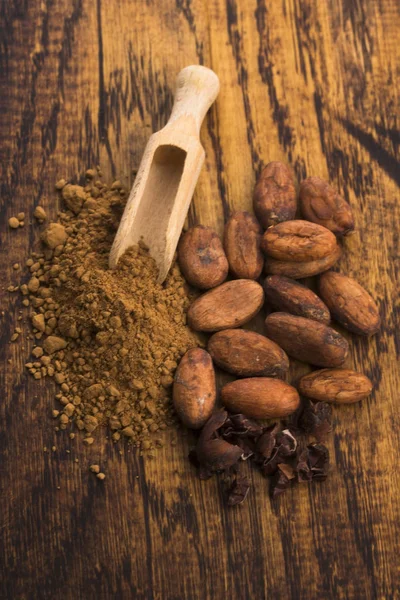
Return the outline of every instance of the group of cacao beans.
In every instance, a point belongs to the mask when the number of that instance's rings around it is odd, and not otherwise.
[[[208,290],[194,301],[188,311],[188,325],[196,331],[211,333],[206,350],[199,348],[189,350],[183,357],[176,372],[173,390],[174,407],[183,423],[192,429],[201,429],[213,413],[217,398],[214,364],[238,378],[222,387],[220,395],[223,406],[233,414],[242,414],[251,419],[285,418],[299,408],[301,395],[316,401],[346,403],[359,401],[370,394],[373,385],[366,376],[349,369],[340,368],[348,355],[348,341],[331,326],[331,318],[353,333],[369,336],[377,332],[380,326],[380,318],[377,306],[367,291],[353,279],[331,269],[341,255],[341,246],[337,239],[354,231],[354,222],[350,206],[329,183],[317,177],[310,177],[301,182],[298,201],[294,177],[290,167],[280,162],[271,162],[263,170],[255,188],[253,202],[255,216],[245,212],[234,212],[226,224],[223,243],[211,228],[199,225],[190,229],[182,236],[178,249],[179,264],[188,283],[202,290]],[[289,356],[318,368],[301,378],[296,388],[283,381],[289,369]],[[270,312],[265,321],[265,335],[241,328],[261,310],[265,301]],[[297,280],[319,275],[318,284],[319,296]],[[299,209],[304,219],[296,218]],[[263,286],[259,281],[264,273]],[[226,282],[229,273],[233,279]]]

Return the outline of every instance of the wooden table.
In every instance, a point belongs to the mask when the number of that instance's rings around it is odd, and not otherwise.
[[[238,509],[224,509],[219,481],[199,482],[186,459],[191,436],[161,450],[154,461],[145,460],[122,445],[115,447],[105,439],[90,448],[54,432],[50,414],[55,403],[52,383],[34,381],[23,371],[29,352],[27,341],[8,343],[21,309],[19,294],[2,294],[2,392],[0,404],[0,532],[1,598],[9,599],[230,599],[391,599],[400,597],[399,375],[398,302],[396,287],[399,222],[399,134],[396,124],[396,103],[399,96],[399,8],[397,0],[80,0],[4,0],[1,4],[1,208],[2,226],[1,288],[19,282],[11,264],[25,261],[38,233],[32,222],[32,209],[39,201],[55,219],[58,206],[53,183],[62,176],[76,181],[87,168],[100,164],[107,180],[117,177],[129,186],[149,135],[165,123],[171,110],[175,75],[184,65],[200,63],[213,67],[221,79],[221,92],[201,132],[207,158],[190,212],[190,221],[215,226],[220,232],[231,209],[249,209],[255,179],[263,164],[275,159],[291,162],[299,179],[313,174],[330,179],[352,204],[358,232],[347,241],[340,268],[363,283],[378,300],[383,319],[382,332],[369,341],[352,337],[349,364],[374,380],[377,389],[368,402],[334,409],[334,431],[329,444],[333,464],[330,478],[320,485],[298,486],[271,505],[265,480],[254,469],[250,475],[253,486],[247,503]],[[17,232],[8,229],[7,219],[21,210],[27,213],[26,226]],[[87,469],[92,462],[99,462],[108,476],[102,484]],[[27,328],[25,311],[21,327]],[[44,453],[54,444],[58,450]]]

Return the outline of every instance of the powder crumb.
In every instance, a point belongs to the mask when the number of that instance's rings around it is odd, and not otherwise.
[[[96,477],[100,480],[104,480],[106,477],[107,476],[103,473],[101,472],[97,474]]]
[[[39,313],[40,314],[33,314],[31,318],[32,324],[33,327],[38,330],[44,332],[46,327],[45,323],[45,319],[43,314]]]
[[[62,189],[67,183],[68,182],[64,179],[61,179],[57,181],[55,185],[56,190],[62,190]]]
[[[100,466],[96,464],[91,464],[89,468],[91,472],[96,473],[96,474],[100,473]]]
[[[53,354],[67,347],[67,343],[64,339],[57,336],[55,336],[49,335],[45,340],[43,346],[44,350],[49,354]]]
[[[21,212],[17,214],[17,217],[18,221],[24,221],[25,217],[25,213],[23,212]]]
[[[65,228],[62,224],[58,223],[51,223],[42,234],[41,237],[42,241],[51,249],[55,249],[57,246],[61,246],[67,241],[68,235]]]
[[[17,217],[11,217],[10,219],[9,217],[8,223],[10,228],[15,229],[19,228],[20,223]]]
[[[34,210],[33,215],[39,222],[42,222],[46,220],[47,219],[47,215],[44,209],[40,206],[36,206]]]
[[[43,354],[43,349],[39,346],[37,346],[33,348],[32,352],[32,356],[36,358],[41,358]]]
[[[135,431],[130,427],[125,427],[125,428],[121,430],[123,431],[121,432],[125,437],[129,438],[131,438],[135,437]]]
[[[71,417],[73,414],[75,410],[75,406],[71,403],[69,403],[65,406],[64,410],[65,414],[69,417]],[[57,382],[57,379],[56,380]]]
[[[13,269],[16,270],[18,270],[20,267],[19,263],[14,263],[13,265]]]
[[[32,294],[36,293],[39,289],[40,287],[40,283],[39,279],[35,276],[33,276],[28,282],[27,287],[28,291],[32,293]]]
[[[84,189],[78,185],[74,185],[68,184],[63,187],[62,192],[62,196],[68,208],[77,216],[81,210],[83,205],[86,200],[86,194]]]

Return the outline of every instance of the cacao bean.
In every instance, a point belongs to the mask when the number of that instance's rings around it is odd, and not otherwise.
[[[301,361],[324,367],[334,367],[342,365],[348,355],[348,344],[345,338],[335,330],[320,322],[282,312],[277,312],[269,315],[265,322],[267,336],[278,344],[289,355]]]
[[[350,331],[362,335],[371,335],[376,333],[379,329],[381,323],[378,307],[367,291],[355,280],[340,273],[336,273],[332,271],[329,271],[320,276],[319,287],[320,295],[329,308],[334,318],[346,328]]]
[[[352,212],[350,206],[329,183],[318,177],[310,177],[301,182],[300,188],[300,199],[302,214],[308,220],[323,226],[327,228],[337,235],[346,235],[354,230],[354,221]]]
[[[293,173],[289,166],[279,161],[272,161],[263,170],[256,184],[253,197],[253,206],[255,214],[262,225],[265,229],[280,222],[294,219],[296,212],[297,205],[296,192]]]
[[[215,287],[219,285],[226,279],[228,272],[228,262],[221,242],[216,232],[210,228],[199,225],[189,229],[182,237],[178,246],[178,259],[180,267],[185,278],[190,284],[201,289],[207,289]]]
[[[260,247],[261,242],[262,230],[256,218],[246,211],[233,213],[226,225],[224,235],[224,246],[231,273],[237,278],[250,279],[256,279],[260,276],[264,263],[264,259]]]
[[[205,350],[198,348],[188,350],[182,358],[175,374],[173,388],[173,401],[176,412],[183,423],[189,428],[198,429],[202,427],[209,418],[215,405],[216,397],[216,391],[215,374],[211,357]]]
[[[255,281],[243,279],[239,279],[224,283],[216,288],[207,292],[195,300],[189,308],[187,315],[188,319],[188,323],[191,328],[198,331],[216,331],[239,327],[255,316],[263,305],[264,297],[262,286]]]
[[[221,368],[228,372],[242,377],[259,376],[283,377],[289,367],[289,360],[284,351],[276,344],[264,336],[254,332],[240,329],[230,329],[213,334],[208,343],[208,350],[214,362]]]
[[[278,379],[263,377],[258,378],[253,378],[237,380],[227,384],[221,389],[221,400],[225,407],[232,412],[237,413],[241,413],[251,418],[259,419],[276,418],[281,418],[287,416],[293,412],[298,408],[300,401],[298,393],[296,389],[288,384]]]
[[[323,323],[329,324],[330,320],[330,314],[328,308],[316,294],[301,284],[284,276],[272,275],[266,278],[264,282],[264,289],[266,301],[275,309],[299,316],[301,316],[319,321]]]
[[[328,270],[338,261],[342,253],[341,247],[337,244],[332,253],[324,258],[312,261],[306,262],[278,261],[268,257],[265,263],[265,271],[267,274],[282,275],[295,279],[302,279],[316,275]]]
[[[295,220],[281,223],[269,228],[264,234],[261,245],[264,252],[269,256],[277,260],[297,262],[305,262],[322,259],[329,255],[333,252],[337,245],[336,239],[333,233],[320,225],[302,220]]]
[[[367,376],[349,369],[321,369],[304,376],[300,379],[298,387],[301,394],[313,399],[326,402],[345,403],[352,403],[357,402],[369,396],[373,388],[372,383]]]

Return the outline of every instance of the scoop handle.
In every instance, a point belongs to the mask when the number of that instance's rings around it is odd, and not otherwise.
[[[218,95],[220,87],[219,79],[215,72],[206,67],[198,65],[190,65],[181,70],[177,76],[175,98],[171,115],[166,127],[172,127],[181,129],[187,133],[193,135],[199,135],[202,122],[208,110]]]

